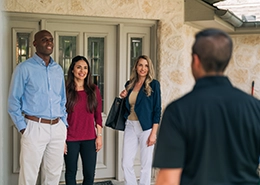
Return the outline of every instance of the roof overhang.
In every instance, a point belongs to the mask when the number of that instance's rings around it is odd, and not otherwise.
[[[228,10],[223,10],[216,8],[218,7],[213,6],[214,3],[221,1],[222,0],[185,0],[185,7],[184,5],[185,11],[185,23],[200,29],[209,28],[218,28],[223,30],[229,33],[237,34],[238,33],[248,34],[251,33],[259,33],[260,31],[260,22],[244,22],[234,14]]]
[[[212,5],[215,3],[222,1],[226,1],[224,0],[203,0],[203,1],[208,3]]]

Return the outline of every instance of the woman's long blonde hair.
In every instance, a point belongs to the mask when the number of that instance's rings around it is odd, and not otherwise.
[[[144,82],[144,90],[147,96],[150,96],[152,92],[152,87],[151,89],[150,84],[154,78],[154,68],[151,60],[148,56],[144,55],[140,55],[135,62],[134,66],[133,66],[130,78],[129,83],[126,88],[127,92],[128,91],[131,89],[133,89],[138,80],[138,77],[137,70],[136,70],[139,60],[142,59],[146,60],[148,63],[148,73]]]

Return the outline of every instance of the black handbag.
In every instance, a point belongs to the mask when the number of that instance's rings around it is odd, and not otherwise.
[[[110,109],[108,116],[106,120],[105,126],[109,127],[116,130],[124,131],[125,127],[125,123],[126,119],[125,120],[124,115],[126,110],[125,103],[125,98],[122,98],[116,97]]]

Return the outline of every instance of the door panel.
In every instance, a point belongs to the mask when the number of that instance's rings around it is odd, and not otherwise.
[[[126,58],[127,64],[127,68],[125,72],[126,72],[128,79],[129,79],[131,74],[132,68],[136,59],[139,55],[146,55],[150,57],[150,28],[148,27],[142,27],[130,26],[126,26],[125,28],[124,26],[124,31],[126,42],[124,45],[128,48],[126,49],[127,53],[127,60]],[[140,175],[141,166],[140,159],[140,150],[138,150],[136,156],[134,163],[135,172],[137,177],[141,176]],[[140,49],[136,44],[141,45]]]
[[[102,97],[103,109],[103,126],[104,126],[106,118],[108,114],[111,103],[116,93],[116,76],[110,74],[116,74],[116,28],[113,26],[91,26],[93,30],[89,30],[88,32],[84,32],[84,50],[85,56],[91,60],[93,76],[98,85],[101,92]],[[95,178],[111,178],[115,177],[115,166],[116,162],[115,153],[115,132],[110,129],[106,127],[103,127],[103,146],[102,150],[98,154]],[[97,46],[101,45],[100,47],[101,52],[96,52],[97,48],[95,50],[95,44]],[[103,60],[103,62],[99,62],[96,60]],[[102,39],[104,45],[102,48]],[[101,29],[103,31],[97,31]]]

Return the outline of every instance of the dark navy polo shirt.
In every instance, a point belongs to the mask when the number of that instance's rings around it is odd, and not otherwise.
[[[258,184],[259,178],[256,173],[260,151],[260,104],[258,100],[236,88],[233,87],[227,77],[221,76],[212,76],[198,79],[192,91],[176,101],[169,104],[164,112],[162,120],[154,156],[153,167],[162,168],[182,168],[181,185],[249,185]]]

